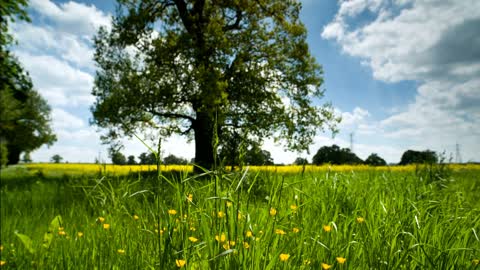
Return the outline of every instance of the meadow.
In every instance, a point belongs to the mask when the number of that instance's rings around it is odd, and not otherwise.
[[[351,166],[314,166],[248,167],[236,171],[210,172],[199,175],[192,174],[190,166],[162,166],[158,172],[155,166],[122,166],[83,164],[32,164],[23,166],[14,166],[1,170],[0,204],[1,210],[0,260],[2,269],[322,269],[480,269],[480,165],[418,165],[385,167]]]

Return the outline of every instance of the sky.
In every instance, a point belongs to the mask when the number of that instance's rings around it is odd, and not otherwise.
[[[405,150],[433,150],[457,161],[480,161],[480,0],[342,0],[338,1],[302,0],[301,19],[308,31],[308,43],[312,54],[323,69],[325,95],[321,102],[331,102],[342,121],[339,126],[340,131],[334,138],[330,132],[319,133],[307,153],[288,152],[268,138],[263,144],[264,149],[270,151],[276,163],[291,164],[298,155],[310,159],[320,147],[334,144],[350,148],[353,141],[353,152],[363,159],[375,152],[390,163],[398,163]],[[95,100],[91,93],[95,76],[93,37],[100,26],[109,26],[115,9],[115,2],[110,0],[70,1],[30,0],[28,10],[32,23],[16,22],[9,26],[18,43],[12,50],[31,76],[34,86],[52,107],[52,125],[58,140],[52,147],[43,146],[30,154],[34,162],[48,162],[53,155],[60,154],[67,162],[93,162],[97,158],[108,162],[107,147],[100,142],[101,129],[90,125],[92,115],[89,109]],[[172,154],[190,159],[194,156],[194,143],[176,135],[162,144],[163,155]],[[138,139],[125,140],[123,154],[136,156],[148,150]]]

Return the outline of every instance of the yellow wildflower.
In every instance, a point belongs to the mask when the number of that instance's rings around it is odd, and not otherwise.
[[[327,270],[331,268],[333,266],[325,263],[321,263],[321,266],[323,270]]]
[[[249,249],[250,246],[248,242],[243,242],[243,246],[245,249]]]
[[[323,225],[323,230],[326,232],[330,232],[332,229],[333,228],[329,225]]]
[[[233,247],[234,245],[235,247],[236,242],[234,241],[229,241],[229,245]]]
[[[227,201],[226,204],[227,207],[230,207],[234,204],[230,201]]]
[[[125,254],[125,250],[123,249],[119,249],[118,248],[117,253],[123,255]]]
[[[279,256],[280,260],[284,262],[288,260],[290,256],[291,255],[287,254],[281,253]]]
[[[277,210],[274,208],[270,208],[269,213],[271,216],[275,216],[277,214]]]
[[[225,213],[223,211],[219,211],[217,215],[218,218],[222,218],[225,217]]]
[[[167,211],[168,213],[168,214],[172,215],[176,215],[177,213],[177,211],[173,209],[171,209]]]
[[[218,235],[215,236],[215,240],[221,243],[226,241],[226,237],[224,233],[223,232],[220,236]]]
[[[293,233],[297,233],[301,230],[300,229],[295,227],[292,229]]]
[[[0,251],[3,251],[4,247],[3,245],[0,245]]]
[[[188,194],[187,198],[187,202],[188,200],[191,204],[193,201],[193,195],[192,194]]]
[[[105,220],[105,218],[103,217],[98,217],[97,220],[98,222],[103,223]]]
[[[110,224],[105,223],[104,225],[103,223],[103,229],[107,230],[110,229]]]
[[[2,266],[6,265],[6,261],[0,260],[0,266]]]
[[[179,268],[183,268],[181,267],[185,266],[186,262],[186,260],[178,259],[176,259],[176,266]]]
[[[84,237],[82,236],[84,235],[83,232],[78,232],[77,235],[78,238]]]
[[[285,235],[286,233],[284,230],[280,229],[275,229],[275,233],[281,235]]]
[[[62,230],[57,233],[61,236],[65,236],[66,234],[66,232]]]
[[[64,229],[64,227],[60,227],[59,226],[58,231],[63,231]]]
[[[240,211],[238,211],[237,216],[238,220],[241,220],[242,219],[242,215]]]
[[[346,262],[346,258],[342,257],[336,257],[337,262],[340,264],[344,264]]]
[[[192,226],[188,229],[191,231],[196,231],[196,228],[193,226]]]
[[[311,263],[312,262],[308,259],[305,259],[303,262],[304,265],[310,265]]]
[[[139,218],[139,216],[137,215],[133,215],[133,219],[136,220],[140,219]]]
[[[247,238],[249,238],[253,237],[253,235],[252,231],[248,230],[245,235],[246,235]]]
[[[294,204],[290,206],[290,209],[294,212],[296,212],[297,208],[298,208],[297,205]]]
[[[198,241],[198,239],[192,236],[188,238],[188,240],[194,243]]]
[[[362,223],[366,220],[362,217],[357,217],[356,220],[357,223]]]

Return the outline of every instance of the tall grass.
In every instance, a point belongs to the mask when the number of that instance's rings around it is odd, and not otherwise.
[[[193,176],[186,173],[164,173],[160,178],[136,173],[123,176],[102,175],[64,176],[61,172],[56,177],[16,172],[10,176],[3,173],[1,191],[1,259],[4,269],[179,269],[349,269],[465,269],[478,267],[480,255],[480,184],[477,170],[454,171],[448,175],[430,180],[426,171],[363,170],[306,172],[302,174],[265,171],[247,171],[228,173],[207,173],[201,176]]]

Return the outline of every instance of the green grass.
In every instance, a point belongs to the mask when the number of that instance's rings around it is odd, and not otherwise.
[[[433,178],[419,172],[366,172],[301,174],[247,173],[207,175],[197,178],[180,174],[166,175],[160,178],[135,175],[122,177],[106,176],[69,176],[48,177],[28,173],[20,168],[10,168],[1,173],[1,260],[5,262],[4,269],[177,269],[176,260],[186,260],[185,269],[322,269],[322,263],[330,265],[332,269],[480,269],[474,262],[480,258],[480,172],[465,170]],[[280,254],[290,254],[287,261],[280,261]],[[346,258],[344,265],[337,262],[336,257]],[[66,235],[60,235],[58,227],[62,227]],[[193,244],[188,237],[194,237],[199,240]],[[174,216],[167,212],[172,209],[177,211]],[[193,202],[188,201],[188,194],[192,194]],[[269,214],[273,207],[277,215]],[[110,224],[110,229],[104,229],[104,224]],[[252,231],[252,238],[245,234]]]

